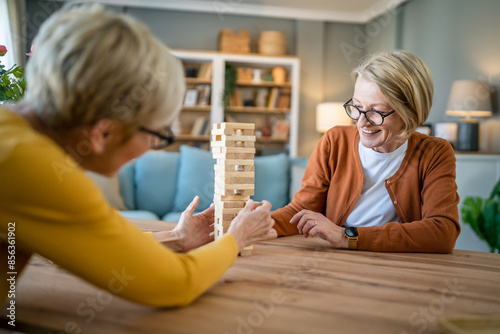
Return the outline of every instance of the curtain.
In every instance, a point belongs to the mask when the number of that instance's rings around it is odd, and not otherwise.
[[[25,53],[26,47],[26,31],[25,27],[23,23],[23,18],[26,19],[26,6],[24,0],[0,0],[1,1],[6,1],[7,5],[8,13],[8,19],[12,42],[11,50],[16,64],[24,67],[26,62],[26,57]]]

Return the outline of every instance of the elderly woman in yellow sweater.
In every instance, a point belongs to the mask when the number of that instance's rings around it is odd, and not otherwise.
[[[256,209],[251,200],[232,222],[227,234],[215,242],[209,243],[209,233],[213,228],[213,207],[193,216],[198,201],[197,197],[183,214],[175,230],[162,232],[154,236],[140,231],[109,206],[98,189],[84,173],[84,168],[108,176],[115,175],[122,165],[151,149],[163,148],[173,141],[167,127],[178,114],[185,88],[181,64],[145,27],[129,17],[104,11],[101,6],[87,5],[79,7],[68,7],[50,17],[43,25],[34,42],[36,47],[27,67],[28,90],[21,104],[0,108],[0,250],[4,267],[9,254],[8,229],[15,224],[15,268],[5,268],[1,272],[1,293],[5,298],[8,288],[5,274],[14,271],[20,273],[31,255],[38,253],[93,284],[129,300],[151,306],[171,306],[188,304],[215,283],[234,262],[243,248],[260,240],[276,237],[270,212],[271,205],[266,202]],[[127,284],[119,289],[114,284],[116,275],[127,278]],[[174,252],[158,241],[178,251]]]
[[[415,131],[418,126],[423,125],[429,115],[433,96],[433,85],[431,71],[416,55],[405,51],[375,53],[354,70],[355,86],[352,98],[344,105],[345,111],[357,124],[350,126],[336,126],[325,133],[312,154],[307,166],[301,188],[295,195],[291,204],[272,213],[279,236],[300,233],[306,236],[318,236],[328,241],[332,247],[376,251],[409,252],[433,252],[448,253],[452,251],[460,231],[457,206],[459,201],[455,179],[455,157],[453,149],[449,143],[442,139],[421,134]]]

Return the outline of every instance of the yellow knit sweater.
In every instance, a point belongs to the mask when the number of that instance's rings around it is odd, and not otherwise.
[[[117,213],[104,199],[100,191],[77,164],[52,140],[36,132],[19,116],[4,108],[0,108],[0,262],[0,283],[2,300],[6,298],[10,285],[7,279],[12,271],[17,273],[17,279],[32,253],[36,253],[51,260],[60,266],[97,286],[126,299],[146,305],[157,306],[186,305],[214,284],[235,261],[239,252],[233,235],[226,235],[218,241],[184,254],[175,253],[155,241],[151,235],[143,233]],[[15,259],[15,264],[10,268],[8,260]]]

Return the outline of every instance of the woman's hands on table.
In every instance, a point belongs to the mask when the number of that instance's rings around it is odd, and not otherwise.
[[[313,237],[317,236],[329,242],[332,247],[337,248],[348,248],[348,241],[344,234],[344,228],[337,225],[332,222],[322,214],[308,210],[302,210],[294,215],[290,221],[291,224],[296,223],[298,228],[299,234],[303,234],[306,238],[310,236]]]

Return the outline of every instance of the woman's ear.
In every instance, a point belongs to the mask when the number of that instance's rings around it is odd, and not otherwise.
[[[105,151],[107,146],[116,142],[119,142],[119,138],[121,134],[120,127],[117,121],[108,119],[104,119],[99,121],[90,128],[90,134],[89,138],[91,145],[94,154],[101,154]]]

